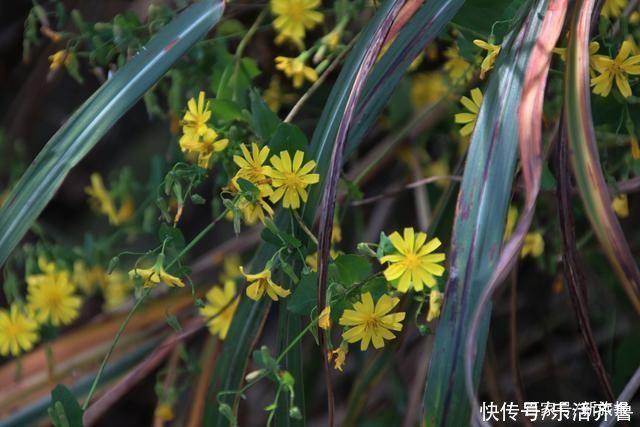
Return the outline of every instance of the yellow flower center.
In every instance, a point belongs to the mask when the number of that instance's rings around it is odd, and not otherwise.
[[[413,270],[417,269],[420,265],[421,264],[420,259],[416,254],[412,253],[409,253],[405,255],[405,257],[404,264],[408,270]]]
[[[284,172],[283,175],[285,179],[285,184],[288,188],[297,189],[297,188],[302,186],[302,183],[298,176],[295,172]]]
[[[6,330],[6,334],[10,337],[15,338],[20,336],[24,334],[25,330],[23,322],[19,321],[11,322],[9,322],[9,323]]]
[[[50,287],[46,295],[45,299],[47,303],[47,307],[51,309],[55,309],[59,308],[62,304],[64,298],[60,290],[56,287]]]

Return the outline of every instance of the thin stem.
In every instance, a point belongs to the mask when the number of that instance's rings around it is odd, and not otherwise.
[[[316,237],[312,232],[306,225],[302,219],[297,211],[293,210],[292,211],[292,215],[295,219],[300,227],[315,244],[316,246],[318,245],[318,241]]]
[[[96,389],[107,363],[119,340],[121,335],[136,311],[150,293],[153,288],[146,288],[140,299],[138,299],[119,328],[113,340],[109,349],[102,362],[98,372],[93,382],[87,397],[84,402],[82,407],[83,411],[86,410]],[[172,261],[167,264],[166,269],[168,269],[176,263],[200,241],[213,226],[226,215],[228,208],[224,208],[226,209],[208,225],[187,245],[183,249]]]
[[[233,96],[235,101],[238,90],[239,75],[241,59],[245,49],[251,39],[255,34],[260,27],[262,20],[266,17],[269,10],[268,8],[264,8],[258,16],[243,38],[240,41],[236,50],[235,57],[234,80],[234,89]]]
[[[145,299],[150,293],[152,288],[146,288],[140,299],[138,299],[119,328],[112,342],[108,351],[103,360],[96,376],[92,384],[86,399],[83,404],[82,409],[84,411],[86,410],[97,387],[108,361],[118,342],[124,330],[133,316],[133,315]]]
[[[275,361],[279,364],[287,353],[299,342],[306,333],[310,331],[313,326],[317,324],[319,317],[316,317],[294,338],[278,357]]]
[[[286,123],[291,123],[297,114],[306,102],[319,88],[326,80],[328,77],[342,61],[346,55],[351,49],[357,39],[357,35],[333,61],[322,74],[302,96],[290,111],[284,121]]]

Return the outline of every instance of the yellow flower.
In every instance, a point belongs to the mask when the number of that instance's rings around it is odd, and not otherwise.
[[[167,422],[173,420],[175,416],[172,406],[166,402],[160,402],[157,406],[154,412],[154,416],[162,420]]]
[[[632,45],[628,41],[624,41],[616,58],[614,59],[604,55],[598,55],[597,63],[595,64],[595,68],[599,75],[591,79],[591,86],[593,86],[593,93],[604,97],[608,96],[612,88],[614,79],[615,79],[616,85],[622,96],[626,98],[632,95],[627,75],[640,75],[640,55],[630,56]]]
[[[433,176],[448,176],[450,171],[449,167],[449,163],[445,160],[440,160],[436,161],[430,162],[429,163],[425,170],[426,175],[430,177]],[[442,179],[435,182],[435,186],[443,189],[448,186],[448,180]]]
[[[160,255],[152,268],[145,269],[135,268],[129,271],[129,276],[131,279],[140,278],[143,280],[143,286],[146,288],[153,288],[158,284],[162,282],[163,283],[170,287],[184,287],[185,283],[181,279],[166,272],[163,266],[164,256]]]
[[[282,105],[287,105],[293,103],[296,99],[296,95],[291,93],[288,94],[284,92],[284,90],[281,85],[281,81],[279,76],[274,76],[270,81],[269,85],[263,94],[263,98],[265,102],[269,107],[272,111],[277,113],[280,109]]]
[[[241,197],[238,202],[237,207],[242,212],[243,218],[246,224],[251,225],[255,224],[259,221],[264,223],[267,217],[272,217],[274,213],[273,208],[267,203],[265,199],[270,196],[273,192],[269,186],[259,186],[260,193],[252,200],[250,200],[245,197]]]
[[[120,220],[116,212],[115,205],[110,195],[105,186],[101,175],[97,173],[93,173],[91,176],[91,186],[85,188],[85,192],[89,197],[89,203],[93,209],[105,215],[109,218],[109,222],[113,225],[119,225]]]
[[[637,138],[633,137],[632,137],[630,142],[631,146],[631,154],[633,159],[636,160],[640,160],[640,143],[639,143]]]
[[[89,295],[93,293],[97,288],[102,286],[107,282],[106,273],[100,266],[95,265],[90,268],[88,268],[82,260],[75,260],[73,268],[73,281],[84,294]]]
[[[33,275],[27,276],[28,291],[27,298],[29,304],[29,308],[33,310],[36,320],[40,323],[45,323],[49,322],[54,326],[66,325],[71,323],[77,318],[82,301],[76,294],[76,288],[70,280],[70,276],[68,271],[58,271],[53,263],[47,263],[41,260],[38,261],[44,274]]]
[[[205,101],[205,92],[200,90],[197,103],[194,98],[189,99],[187,106],[188,108],[182,120],[183,128],[183,132],[187,133],[187,129],[191,132],[195,133],[198,136],[202,136],[206,133],[208,128],[207,123],[211,117],[211,111],[209,107],[209,101]]]
[[[119,307],[127,301],[131,295],[131,294],[134,289],[134,284],[126,274],[120,271],[114,271],[107,276],[107,281],[102,289],[104,301],[104,309],[108,310],[112,310]]]
[[[626,6],[627,6],[628,0],[605,0],[604,4],[601,10],[601,16],[609,18],[614,18],[620,15]]]
[[[481,64],[480,79],[484,79],[485,73],[493,68],[496,59],[500,51],[501,47],[497,45],[492,44],[476,38],[473,42],[476,46],[482,49],[487,51],[487,55]]]
[[[220,279],[223,283],[227,281],[236,281],[234,280],[241,277],[239,270],[239,268],[241,265],[241,258],[237,255],[224,256],[223,266],[223,270],[220,275]]]
[[[183,127],[183,136],[180,138],[179,143],[182,151],[185,152],[197,153],[198,157],[197,162],[200,167],[204,168],[208,168],[210,159],[213,153],[223,151],[227,146],[229,142],[228,139],[222,139],[218,140],[218,135],[214,129],[206,127],[201,135],[196,128],[188,127]]]
[[[277,69],[283,71],[286,76],[292,79],[293,87],[297,89],[302,87],[305,79],[311,82],[315,82],[318,78],[316,71],[312,68],[305,65],[304,59],[300,58],[293,58],[278,56],[275,59]]]
[[[504,233],[503,237],[503,241],[507,241],[510,238],[517,221],[518,215],[518,209],[514,206],[509,206],[507,217],[507,221],[505,225]]]
[[[320,315],[318,321],[318,327],[324,330],[326,330],[330,329],[331,325],[331,320],[330,315],[331,311],[330,306],[325,306]]]
[[[403,312],[388,314],[399,302],[399,298],[382,295],[375,305],[371,294],[368,292],[361,295],[361,301],[356,302],[353,306],[353,309],[345,309],[339,321],[340,325],[351,327],[342,334],[343,339],[349,343],[354,343],[361,340],[361,350],[366,351],[371,341],[375,349],[384,347],[384,340],[393,340],[396,336],[390,331],[401,331],[405,313]]]
[[[524,243],[521,252],[521,259],[529,255],[535,257],[539,257],[544,251],[544,241],[541,233],[537,232],[530,232],[525,235]]]
[[[239,270],[250,284],[246,289],[246,293],[248,297],[255,301],[259,300],[263,296],[265,292],[273,301],[277,301],[281,298],[287,297],[291,292],[274,283],[271,278],[271,271],[267,269],[255,274],[245,273],[242,266]]]
[[[472,77],[473,71],[473,66],[460,55],[457,44],[446,49],[444,53],[445,58],[447,58],[444,66],[444,70],[447,71],[451,79],[454,84],[464,84]]]
[[[333,358],[335,370],[343,371],[343,367],[346,360],[346,357],[348,353],[348,345],[344,340],[337,349],[333,350],[328,353],[328,358],[330,362]]]
[[[478,116],[483,100],[483,94],[479,88],[471,89],[471,99],[465,96],[464,96],[459,100],[469,112],[467,113],[459,113],[455,115],[455,123],[464,124],[464,125],[460,130],[460,135],[465,136],[470,135],[474,130]]]
[[[63,65],[67,66],[71,64],[74,60],[74,56],[72,52],[68,52],[65,50],[60,50],[49,56],[50,68],[53,71],[57,70]]]
[[[204,317],[210,319],[207,323],[210,333],[215,336],[219,336],[221,340],[225,339],[238,305],[239,298],[236,298],[236,287],[235,282],[231,281],[224,282],[224,287],[214,286],[207,292],[206,296],[207,302],[205,306],[199,310],[200,314]]]
[[[10,355],[17,356],[24,352],[31,350],[39,338],[38,333],[38,323],[29,316],[22,312],[14,302],[8,310],[0,310],[0,355],[5,356]]]
[[[288,151],[282,151],[279,156],[275,155],[271,157],[270,162],[273,167],[272,174],[272,184],[274,191],[271,197],[271,202],[275,203],[282,199],[284,208],[296,209],[300,207],[300,198],[304,203],[309,198],[305,187],[319,182],[320,176],[315,173],[309,173],[315,168],[316,163],[312,160],[303,165],[304,155],[303,151],[297,150],[292,161]]]
[[[411,97],[414,108],[418,109],[438,101],[447,93],[448,87],[442,74],[437,72],[429,72],[427,73],[421,73],[414,76],[411,82]]]
[[[396,231],[390,235],[389,239],[398,253],[384,256],[379,260],[381,264],[386,262],[390,264],[383,273],[388,281],[399,279],[397,287],[400,292],[406,292],[412,287],[417,291],[422,291],[425,285],[432,289],[436,284],[435,276],[442,276],[445,270],[439,263],[445,260],[445,253],[432,253],[442,244],[437,237],[427,242],[427,234],[422,232],[415,233],[413,228],[404,228],[404,238]]]
[[[332,243],[339,243],[342,239],[342,232],[340,224],[338,223],[336,218],[333,223],[332,227],[331,240]]]
[[[256,144],[252,143],[250,152],[245,144],[241,144],[240,146],[243,156],[235,155],[233,157],[234,163],[240,168],[238,171],[236,176],[244,178],[258,186],[265,183],[266,178],[271,175],[271,169],[269,166],[265,166],[264,163],[267,159],[270,151],[268,145],[261,148]]]
[[[444,294],[435,288],[430,291],[429,308],[427,316],[427,323],[439,317],[440,315]]]
[[[295,43],[298,47],[302,47],[306,31],[314,27],[323,21],[323,14],[315,9],[322,5],[320,0],[271,0],[271,9],[276,17],[273,23],[274,28],[279,32],[278,37],[275,42],[279,44],[287,39]]]
[[[613,198],[611,206],[614,211],[618,217],[623,219],[629,217],[629,212],[628,199],[626,194],[621,194]]]

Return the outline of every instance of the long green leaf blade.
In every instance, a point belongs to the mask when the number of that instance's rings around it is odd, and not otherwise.
[[[204,0],[189,7],[164,28],[123,67],[91,96],[69,119],[66,123],[49,141],[18,182],[0,211],[0,266],[2,265],[56,192],[70,170],[83,158],[124,113],[130,109],[144,94],[188,49],[205,35],[222,16],[225,3],[221,0]]]
[[[464,347],[469,333],[471,317],[476,308],[478,298],[487,284],[498,260],[504,229],[505,218],[512,185],[515,164],[518,152],[517,137],[517,115],[525,69],[541,23],[547,1],[540,1],[530,11],[522,29],[512,32],[505,42],[490,79],[472,138],[457,206],[457,213],[453,231],[450,259],[450,275],[446,290],[444,307],[437,330],[424,396],[425,420],[427,426],[456,426],[469,425],[471,409],[467,394],[464,370]],[[471,356],[474,360],[474,380],[478,376],[484,355],[484,349],[490,316],[490,305],[488,303],[478,326],[478,353]]]
[[[587,215],[596,234],[613,269],[628,295],[633,306],[640,314],[640,273],[620,225],[613,211],[607,186],[603,175],[592,121],[589,82],[589,54],[588,50],[590,26],[595,0],[584,0],[576,10],[572,24],[572,30],[567,52],[565,92],[564,102],[567,120],[566,125],[568,138],[571,148],[570,159],[574,169],[575,178]]]

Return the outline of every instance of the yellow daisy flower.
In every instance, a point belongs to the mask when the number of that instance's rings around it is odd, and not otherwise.
[[[456,123],[465,125],[460,130],[460,135],[465,136],[470,135],[474,130],[479,112],[483,101],[483,94],[479,88],[471,89],[471,99],[465,96],[461,97],[460,101],[469,112],[461,113],[456,114],[454,119]]]
[[[202,316],[210,320],[207,323],[210,333],[215,336],[219,336],[221,340],[225,339],[237,308],[240,299],[236,297],[236,286],[234,281],[225,281],[224,287],[216,286],[212,287],[206,294],[207,304],[198,311]]]
[[[271,278],[271,271],[267,269],[255,274],[245,273],[242,266],[240,267],[240,271],[247,281],[251,282],[247,288],[246,293],[248,297],[255,301],[259,300],[263,296],[265,292],[273,301],[277,301],[281,298],[287,297],[291,292],[288,290],[281,287],[273,282]]]
[[[70,275],[68,271],[57,271],[52,263],[47,263],[45,268],[42,269],[44,274],[32,275],[25,277],[28,285],[27,294],[27,299],[29,304],[29,308],[33,310],[36,320],[40,323],[50,323],[54,326],[66,325],[71,323],[77,318],[82,301],[80,297],[76,294],[76,288],[70,279]]]
[[[31,350],[39,338],[38,331],[38,323],[20,310],[16,304],[12,304],[9,310],[0,310],[0,355],[5,356],[11,355],[17,356],[24,352]]]
[[[203,136],[208,128],[207,124],[210,119],[212,114],[209,105],[209,101],[205,101],[205,92],[200,90],[197,103],[194,98],[189,99],[187,106],[188,108],[182,120],[183,132],[187,133],[187,129],[191,132],[195,133],[198,136]]]
[[[305,60],[299,57],[297,58],[293,58],[278,56],[275,59],[277,69],[283,71],[288,78],[292,79],[293,87],[297,89],[302,87],[305,79],[311,82],[315,82],[318,78],[318,75],[314,69],[305,65]]]
[[[256,185],[261,185],[271,173],[271,168],[263,164],[268,158],[270,150],[268,146],[260,148],[256,143],[252,143],[250,152],[245,144],[239,145],[243,155],[244,156],[234,155],[233,158],[234,163],[240,168],[237,173],[237,176],[247,179]]]
[[[618,217],[623,219],[629,217],[629,212],[628,199],[626,194],[621,194],[613,198],[612,203],[612,208]]]
[[[601,16],[609,18],[614,18],[620,15],[627,5],[629,0],[605,0],[604,4],[601,10]]]
[[[323,14],[315,9],[322,5],[320,0],[271,0],[271,9],[276,18],[272,24],[279,34],[275,42],[279,44],[286,40],[290,40],[300,48],[302,48],[306,31],[311,29],[323,21]]]
[[[539,257],[544,251],[544,241],[542,236],[540,232],[530,232],[525,235],[524,243],[521,252],[521,259],[529,255],[535,257]]]
[[[279,156],[275,155],[271,157],[270,161],[272,166],[272,184],[274,191],[270,198],[271,202],[275,203],[282,199],[284,208],[296,209],[300,207],[300,198],[304,203],[309,198],[305,187],[319,182],[320,176],[315,173],[309,173],[315,168],[316,163],[312,160],[303,165],[304,155],[303,151],[297,150],[292,161],[288,151],[282,151]]]
[[[143,280],[143,287],[148,288],[153,288],[160,283],[164,283],[170,287],[184,287],[185,283],[179,278],[168,273],[164,269],[163,264],[164,256],[160,255],[153,267],[147,269],[135,268],[129,271],[129,276],[131,279],[140,278]]]
[[[97,173],[93,173],[90,178],[91,182],[90,186],[85,188],[85,192],[89,197],[89,203],[94,210],[107,216],[111,225],[118,225],[120,220],[119,220],[114,203],[110,195],[105,186],[101,175]]]
[[[247,199],[246,197],[242,197],[238,200],[237,205],[238,209],[242,212],[243,218],[246,224],[251,225],[255,224],[259,221],[264,223],[267,217],[272,217],[274,213],[273,208],[267,203],[266,198],[271,196],[273,194],[273,190],[267,185],[259,185],[259,194],[252,200]]]
[[[121,271],[114,271],[107,276],[107,281],[102,290],[104,301],[104,310],[112,310],[122,306],[130,297],[135,287],[130,277]]]
[[[411,97],[414,108],[418,109],[438,101],[448,92],[448,87],[442,74],[437,72],[429,72],[417,74],[412,78],[411,85]]]
[[[440,263],[445,260],[445,253],[432,253],[442,244],[437,237],[427,242],[427,234],[422,232],[415,233],[413,228],[404,228],[404,239],[397,231],[391,234],[389,239],[398,253],[383,256],[380,260],[381,265],[386,262],[390,264],[383,273],[388,281],[399,279],[397,287],[400,292],[407,292],[411,287],[418,291],[422,291],[425,285],[432,289],[436,284],[435,276],[443,276],[445,269]]]
[[[460,55],[457,44],[446,49],[444,53],[446,60],[444,64],[444,70],[448,73],[451,80],[454,84],[463,84],[470,80],[473,74],[473,66]]]
[[[287,105],[295,102],[297,98],[295,94],[291,93],[285,93],[282,87],[280,77],[276,75],[270,81],[269,85],[262,95],[265,102],[273,112],[278,112],[282,105]]]
[[[615,59],[604,55],[599,55],[596,63],[595,68],[599,75],[591,79],[591,86],[593,86],[593,93],[604,97],[608,96],[612,88],[614,79],[615,79],[616,85],[622,96],[626,98],[632,95],[627,75],[640,75],[640,55],[630,56],[632,44],[625,40],[622,44],[618,54]]]
[[[432,289],[430,293],[429,304],[429,309],[427,315],[427,322],[430,322],[435,319],[439,317],[441,313],[441,309],[444,296],[444,294],[437,289]]]
[[[343,339],[349,343],[354,343],[361,340],[360,349],[365,352],[369,346],[369,342],[373,343],[374,348],[378,349],[384,347],[384,340],[391,340],[396,338],[392,331],[401,331],[406,312],[388,313],[399,303],[400,299],[383,294],[374,306],[372,295],[368,292],[361,295],[361,301],[356,302],[353,306],[353,309],[345,309],[339,321],[339,325],[351,327],[342,334]]]
[[[484,79],[485,73],[493,68],[496,59],[500,51],[501,47],[497,45],[492,44],[479,39],[473,40],[473,44],[482,49],[487,51],[487,55],[482,62],[481,65],[480,79]]]
[[[213,153],[223,151],[227,146],[229,142],[228,139],[222,139],[218,140],[218,135],[214,129],[206,127],[201,135],[196,128],[186,127],[183,130],[183,136],[179,139],[179,144],[183,152],[189,152],[198,154],[197,164],[204,169],[208,168],[210,159]]]

